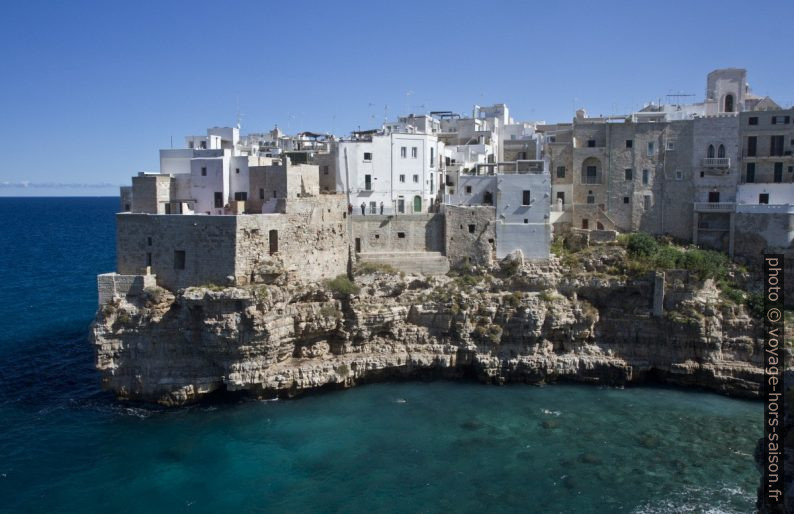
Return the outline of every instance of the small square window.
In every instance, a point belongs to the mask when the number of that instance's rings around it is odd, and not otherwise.
[[[595,147],[596,145],[596,141],[592,139],[591,139],[587,141],[587,146],[591,148]]]
[[[669,151],[675,150],[675,141],[667,141],[666,145],[666,149]]]
[[[758,125],[758,117],[749,117],[748,120],[748,124],[751,125]]]
[[[634,180],[633,179],[633,170],[630,168],[626,168],[624,171],[624,176],[626,181]]]
[[[630,202],[630,197],[626,196],[624,196],[623,199],[623,203],[625,204],[629,204]]]
[[[633,148],[633,140],[626,140],[625,143],[625,148],[629,149]]]
[[[683,172],[680,170],[676,170],[675,175],[676,180],[679,181],[683,180]]]
[[[468,232],[471,233],[475,233],[476,227],[477,226],[473,224],[469,224],[468,227]]]
[[[405,183],[405,176],[404,174],[400,174],[399,177],[399,182],[401,183]]]
[[[323,173],[324,175],[328,175],[329,173],[329,167],[328,165],[324,165],[323,168]]]
[[[558,166],[557,169],[556,174],[557,178],[564,178],[565,176],[566,170],[565,166]]]
[[[235,173],[238,174],[240,173],[240,169],[239,168],[235,168]]]
[[[767,193],[763,193],[759,194],[759,204],[769,204],[769,194]]]
[[[472,187],[470,186],[465,186],[465,190],[466,194],[471,194],[472,190]]]
[[[207,169],[206,167],[202,167],[201,170],[201,174],[202,176],[206,176],[207,174]]]
[[[363,154],[363,158],[365,162],[370,162],[372,159],[372,153],[370,152],[366,152]],[[327,165],[325,168],[327,169]]]
[[[399,239],[404,239],[405,237],[405,233],[403,232],[398,232],[397,234]]]

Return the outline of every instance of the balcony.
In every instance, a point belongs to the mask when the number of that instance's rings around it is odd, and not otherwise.
[[[735,211],[735,202],[694,202],[694,209],[696,212],[729,213]]]
[[[726,168],[730,167],[730,158],[724,157],[726,158],[702,158],[702,166],[706,168]]]

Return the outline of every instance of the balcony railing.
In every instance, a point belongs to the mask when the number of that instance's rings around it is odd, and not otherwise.
[[[702,166],[708,168],[726,168],[730,167],[730,158],[703,158],[702,162]]]
[[[734,212],[735,208],[735,202],[695,202],[694,207],[695,211],[700,212]]]

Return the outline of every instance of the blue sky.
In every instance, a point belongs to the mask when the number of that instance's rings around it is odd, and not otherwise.
[[[718,67],[745,67],[753,90],[787,105],[794,104],[794,69],[790,54],[792,3],[787,1],[723,2],[474,2],[228,2],[6,2],[0,22],[2,77],[0,81],[0,136],[5,143],[0,182],[29,182],[40,187],[0,187],[0,196],[28,194],[116,194],[115,185],[126,183],[134,172],[159,169],[158,148],[183,147],[183,135],[204,133],[205,127],[235,123],[238,99],[244,132],[268,130],[276,124],[290,132],[305,130],[345,133],[409,111],[450,110],[470,114],[472,104],[507,103],[514,117],[521,120],[569,121],[576,105],[593,114],[623,113],[672,92],[692,93],[702,100],[707,72]]]

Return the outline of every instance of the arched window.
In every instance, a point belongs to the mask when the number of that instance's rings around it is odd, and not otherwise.
[[[724,145],[720,144],[718,148],[718,152],[717,154],[718,158],[725,158],[725,149]]]
[[[734,111],[734,100],[733,95],[729,94],[725,96],[724,107],[724,112],[728,113]]]
[[[714,158],[715,156],[715,150],[713,145],[709,145],[707,153],[707,158]]]

